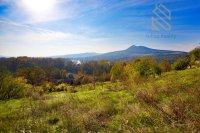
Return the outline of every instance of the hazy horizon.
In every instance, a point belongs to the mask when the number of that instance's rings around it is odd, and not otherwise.
[[[8,56],[0,55],[1,58],[1,56],[4,57],[54,57],[59,56],[72,55],[87,54],[94,53],[99,54],[103,54],[111,52],[122,51],[120,50],[125,50],[133,45],[131,45],[130,46],[123,49],[119,49],[114,51],[102,52],[103,53],[92,51],[77,53],[66,54],[68,53],[64,54],[56,55],[42,56],[30,56],[24,55],[12,56]],[[163,50],[171,50],[169,49],[162,49],[156,48],[152,48],[150,49]],[[180,51],[182,50],[173,50],[173,49],[170,51]],[[135,45],[134,46],[144,46],[142,45]],[[190,50],[186,51],[182,51],[183,52],[189,52]],[[148,48],[150,48],[149,46]]]
[[[200,33],[200,5],[200,1],[196,0],[189,1],[185,0],[165,0],[160,3],[155,0],[148,1],[134,0],[126,0],[122,1],[118,0],[113,0],[109,1],[105,0],[87,0],[83,1],[77,0],[62,0],[58,2],[57,0],[0,0],[0,55],[5,56],[10,56],[14,57],[19,56],[40,57],[44,57],[60,55],[84,53],[92,52],[101,53],[123,50],[133,45],[140,45],[155,49],[182,51],[189,51],[200,45],[200,40],[199,39]],[[163,7],[167,9],[169,16],[165,16],[166,23],[161,22],[169,29],[164,29],[156,23],[160,29],[155,29],[153,26],[153,18],[157,19],[160,14],[156,14],[155,8],[163,11]],[[162,11],[161,14],[163,18]]]

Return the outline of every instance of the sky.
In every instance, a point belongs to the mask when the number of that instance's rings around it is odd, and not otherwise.
[[[189,51],[200,45],[200,0],[0,0],[0,56],[19,56],[44,57],[48,56],[72,54],[79,53],[92,52],[103,53],[113,51],[126,49],[132,45],[140,45],[158,49]]]

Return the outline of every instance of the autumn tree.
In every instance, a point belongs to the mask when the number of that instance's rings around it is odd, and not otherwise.
[[[39,85],[43,83],[45,79],[45,73],[42,69],[38,67],[33,67],[35,68],[27,68],[19,69],[17,72],[17,76],[20,76],[25,78],[26,80],[27,78],[28,83],[35,85]]]
[[[138,59],[137,59],[131,62],[127,65],[124,68],[125,76],[126,74],[128,78],[127,80],[131,81],[137,84],[141,83],[142,82],[150,77],[154,77],[161,74],[161,71],[156,61],[154,60],[156,59],[148,58],[140,58]]]
[[[26,80],[23,78],[14,78],[9,72],[1,71],[0,69],[0,100],[4,100],[11,99],[20,98],[24,97],[28,95],[28,91],[33,88],[32,87],[32,86],[26,83]]]
[[[111,81],[122,80],[123,80],[123,74],[124,66],[127,64],[125,62],[119,61],[120,62],[116,62],[112,68],[110,72],[111,77]]]
[[[167,72],[171,71],[171,65],[168,61],[164,61],[164,60],[160,62],[159,66],[162,72]]]

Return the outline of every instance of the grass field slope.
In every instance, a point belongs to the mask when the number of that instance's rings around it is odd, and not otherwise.
[[[200,130],[200,69],[192,69],[180,71],[174,71],[165,73],[153,80],[137,85],[131,87],[119,82],[113,83],[107,82],[99,84],[94,91],[90,84],[77,87],[75,92],[58,92],[46,94],[42,96],[37,95],[30,98],[26,98],[4,101],[0,101],[0,132],[13,132],[17,131],[26,132],[39,132],[43,133],[48,132],[68,132],[72,133],[85,132],[124,132],[128,133],[141,132],[161,132],[159,133],[168,132],[199,132]]]

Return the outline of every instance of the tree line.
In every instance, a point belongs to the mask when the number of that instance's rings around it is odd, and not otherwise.
[[[59,91],[72,91],[72,86],[81,85],[90,83],[94,84],[93,85],[94,90],[96,86],[96,82],[102,82],[109,81],[116,82],[118,81],[123,82],[128,85],[133,84],[138,84],[143,83],[150,78],[156,78],[164,72],[168,72],[174,70],[183,70],[189,68],[200,67],[200,48],[197,48],[189,52],[187,57],[179,59],[173,63],[163,60],[161,62],[157,62],[154,58],[142,57],[128,62],[122,61],[112,62],[104,60],[98,61],[93,61],[85,62],[78,64],[68,59],[63,59],[59,58],[55,59],[49,58],[31,58],[27,57],[7,58],[0,58],[0,99],[20,98],[28,95],[34,92],[38,92],[41,94],[46,92]]]

